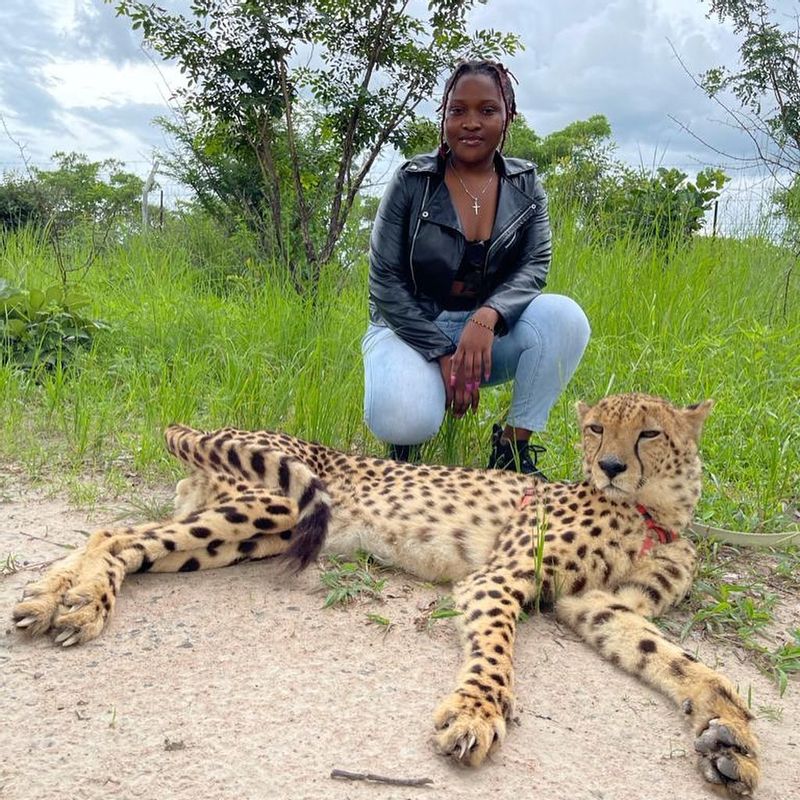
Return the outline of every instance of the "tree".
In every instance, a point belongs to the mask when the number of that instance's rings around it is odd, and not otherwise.
[[[755,148],[755,162],[767,166],[776,175],[786,171],[794,175],[800,174],[800,74],[798,70],[798,57],[800,53],[800,14],[794,14],[794,26],[782,28],[775,12],[765,0],[708,0],[709,13],[733,24],[734,31],[741,39],[739,50],[740,63],[734,70],[724,66],[712,68],[701,76],[700,83],[709,96],[716,99],[750,138]],[[724,94],[731,91],[740,103],[741,109],[732,108],[724,101]]]
[[[124,170],[124,164],[114,159],[90,161],[84,154],[57,152],[50,158],[56,165],[52,170],[27,165],[25,175],[6,173],[0,186],[0,226],[11,229],[30,223],[63,231],[88,226],[103,232],[104,238],[118,222],[135,218],[140,203],[143,183],[137,176]]]
[[[406,13],[406,0],[318,0],[310,3],[293,0],[192,0],[190,17],[172,14],[152,4],[135,0],[108,0],[144,34],[144,43],[166,59],[176,59],[187,82],[175,92],[181,113],[173,127],[183,131],[182,141],[195,161],[198,183],[223,175],[231,183],[217,194],[223,204],[238,192],[248,218],[256,218],[268,227],[275,254],[290,265],[299,288],[303,285],[298,264],[286,241],[286,231],[298,230],[313,285],[323,264],[330,259],[357,194],[383,146],[402,144],[418,103],[429,96],[441,74],[461,55],[497,57],[517,50],[518,37],[489,30],[466,34],[467,14],[478,0],[430,0],[426,20]],[[257,167],[258,186],[247,185],[249,165]]]
[[[29,165],[21,148],[26,167],[24,175],[6,174],[0,187],[0,230],[13,230],[26,224],[39,227],[54,251],[62,289],[66,290],[70,273],[85,271],[108,241],[120,235],[124,227],[138,216],[143,184],[141,179],[123,169],[124,165],[117,160],[91,161],[83,154],[56,152],[50,159],[56,163],[54,169],[43,169]],[[70,246],[79,242],[84,246],[83,261],[75,263],[76,248]]]
[[[124,164],[116,159],[107,159],[103,161],[90,161],[84,154],[56,152],[51,159],[56,165],[55,169],[32,168],[32,179],[36,192],[41,199],[42,213],[65,229],[82,223],[96,226],[104,231],[123,218],[134,219],[139,209],[143,184],[139,177],[124,170]]]

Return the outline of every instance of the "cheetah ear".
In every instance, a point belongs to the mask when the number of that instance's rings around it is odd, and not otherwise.
[[[682,410],[682,415],[684,419],[690,427],[695,437],[699,438],[704,422],[711,410],[714,404],[713,399],[708,399],[700,403],[690,405]]]
[[[576,409],[578,417],[579,423],[582,424],[585,417],[591,407],[583,401],[578,401],[576,404]]]

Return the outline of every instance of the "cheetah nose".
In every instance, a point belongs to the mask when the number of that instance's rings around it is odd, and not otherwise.
[[[627,470],[627,465],[623,463],[615,456],[611,456],[600,460],[598,463],[600,467],[610,480],[619,474]]]

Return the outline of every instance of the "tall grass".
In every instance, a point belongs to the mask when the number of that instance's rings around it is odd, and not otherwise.
[[[179,229],[129,239],[96,262],[81,283],[94,299],[93,314],[113,325],[72,367],[31,377],[18,371],[0,352],[0,452],[47,481],[92,470],[97,475],[131,470],[155,480],[176,474],[161,445],[161,429],[174,420],[200,427],[279,428],[340,447],[382,454],[383,446],[370,437],[363,423],[360,339],[367,322],[366,261],[344,276],[333,268],[324,273],[317,298],[297,296],[283,275],[243,255],[221,237]],[[721,525],[768,530],[784,527],[800,503],[800,303],[788,253],[762,240],[716,240],[698,237],[689,245],[658,251],[627,240],[600,247],[565,213],[557,219],[556,248],[549,290],[568,294],[582,304],[593,326],[592,340],[580,368],[552,414],[542,438],[548,449],[544,469],[554,477],[578,477],[574,401],[632,389],[661,394],[681,404],[713,397],[718,403],[707,425],[703,446],[708,478],[700,516]],[[439,436],[424,449],[425,460],[484,465],[491,423],[502,418],[510,400],[510,387],[484,392],[478,413],[459,422],[448,421]],[[0,241],[0,274],[13,283],[36,287],[51,280],[56,269],[47,247],[34,234],[22,232]]]

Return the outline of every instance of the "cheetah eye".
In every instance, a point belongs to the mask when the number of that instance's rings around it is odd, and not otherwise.
[[[639,438],[643,438],[648,439],[654,438],[660,435],[662,431],[656,430],[644,430],[639,433]]]
[[[599,435],[603,433],[603,426],[598,424],[591,424],[586,427],[594,433]]]

